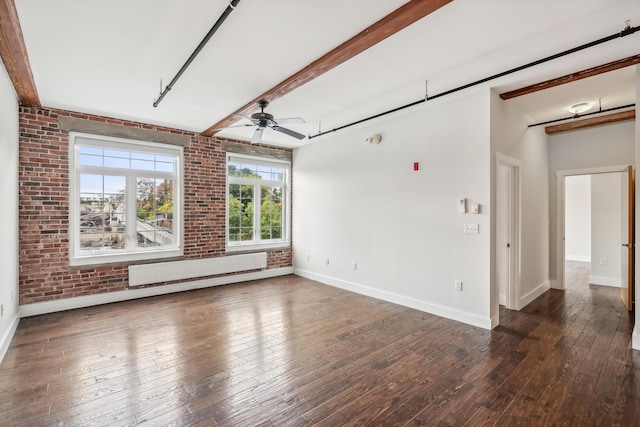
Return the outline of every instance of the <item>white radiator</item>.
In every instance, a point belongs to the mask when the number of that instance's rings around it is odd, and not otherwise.
[[[186,279],[259,269],[264,269],[267,265],[267,252],[256,253],[192,260],[166,262],[129,266],[129,286],[137,286],[155,283]]]

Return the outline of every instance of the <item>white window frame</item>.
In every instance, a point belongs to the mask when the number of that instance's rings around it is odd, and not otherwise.
[[[71,266],[98,265],[183,256],[183,164],[184,154],[181,146],[75,132],[69,132],[69,261]],[[137,231],[127,228],[126,249],[98,250],[89,253],[80,249],[80,177],[82,173],[89,174],[126,176],[126,212],[128,224],[135,223],[136,209],[136,177],[169,178],[174,180],[173,197],[174,207],[173,220],[175,225],[173,246],[137,247]],[[79,146],[91,146],[99,148],[116,149],[131,151],[140,151],[175,157],[175,173],[142,170],[80,165],[78,159]]]
[[[283,160],[232,153],[227,153],[225,168],[226,181],[225,204],[225,226],[226,252],[255,251],[270,249],[286,248],[291,246],[290,234],[291,214],[291,162]],[[245,242],[235,242],[229,241],[229,208],[228,204],[230,184],[254,185],[254,206],[259,206],[254,211],[254,229],[253,234],[257,239]],[[260,185],[279,186],[283,187],[282,196],[283,200],[282,239],[260,240],[261,198]],[[229,176],[229,164],[232,158],[245,159],[247,163],[261,165],[280,167],[284,169],[284,181],[274,181],[251,178]]]

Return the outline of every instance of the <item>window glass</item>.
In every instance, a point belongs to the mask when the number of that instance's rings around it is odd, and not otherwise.
[[[289,163],[282,163],[258,158],[229,155],[227,165],[227,178],[228,182],[227,193],[227,248],[239,247],[262,246],[272,244],[288,243],[288,239],[286,223],[289,214],[288,199],[289,185],[288,181],[290,167]]]
[[[71,132],[70,137],[70,149],[73,154],[72,165],[72,217],[70,222],[71,248],[71,265],[78,265],[172,256],[182,252],[180,243],[181,227],[181,203],[179,193],[181,182],[178,166],[182,164],[182,149],[179,147],[78,134]]]

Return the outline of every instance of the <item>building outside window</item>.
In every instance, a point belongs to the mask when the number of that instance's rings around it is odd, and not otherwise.
[[[88,265],[170,257],[182,255],[182,170],[183,154],[182,147],[178,146],[77,133],[71,132],[70,140],[70,265]]]

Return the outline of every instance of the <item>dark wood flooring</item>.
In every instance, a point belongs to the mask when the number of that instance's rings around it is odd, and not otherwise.
[[[640,425],[640,352],[629,349],[633,322],[619,300],[617,289],[585,284],[585,264],[571,264],[571,285],[565,292],[550,290],[520,312],[501,310],[501,326],[489,331],[344,291],[293,276],[119,303],[23,319],[0,368],[0,426],[123,426],[134,425],[157,426],[343,426],[347,425],[388,426],[413,425],[446,426]]]

